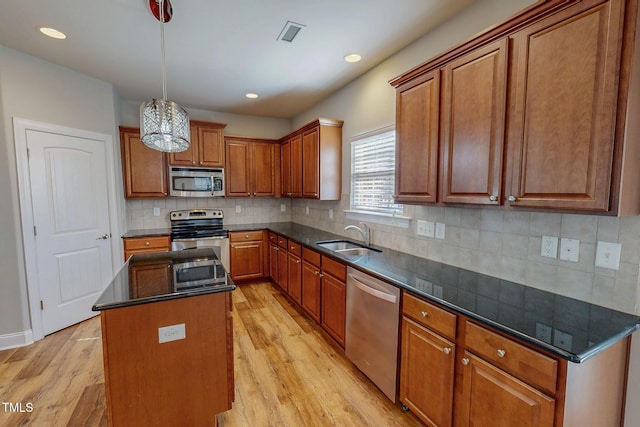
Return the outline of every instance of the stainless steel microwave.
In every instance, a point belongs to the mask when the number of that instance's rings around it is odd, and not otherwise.
[[[170,196],[193,197],[219,197],[225,195],[224,176],[224,169],[220,168],[203,168],[181,167],[169,166],[169,175],[170,187],[169,192]]]

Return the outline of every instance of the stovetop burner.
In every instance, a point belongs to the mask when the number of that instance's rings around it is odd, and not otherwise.
[[[188,240],[193,240],[211,238],[224,238],[228,237],[228,230],[223,229],[223,220],[224,214],[221,209],[195,209],[191,210],[179,210],[170,212],[171,230],[171,237],[173,241]]]

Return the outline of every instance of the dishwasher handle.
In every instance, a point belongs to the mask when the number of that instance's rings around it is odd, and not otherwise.
[[[373,288],[359,278],[352,274],[349,274],[349,276],[353,281],[353,285],[357,287],[361,290],[375,297],[394,304],[398,301],[396,296]]]

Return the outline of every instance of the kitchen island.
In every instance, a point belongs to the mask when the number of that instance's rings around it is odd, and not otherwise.
[[[133,425],[173,426],[178,425],[217,425],[217,414],[230,409],[234,398],[233,343],[231,308],[231,292],[235,286],[211,248],[171,252],[135,255],[131,257],[94,305],[92,310],[101,312],[102,337],[108,421],[110,426]]]

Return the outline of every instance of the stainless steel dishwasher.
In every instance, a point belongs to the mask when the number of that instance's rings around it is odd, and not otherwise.
[[[396,402],[396,381],[400,289],[352,268],[347,267],[346,324],[345,351],[348,358],[366,375],[370,378],[391,401]]]

